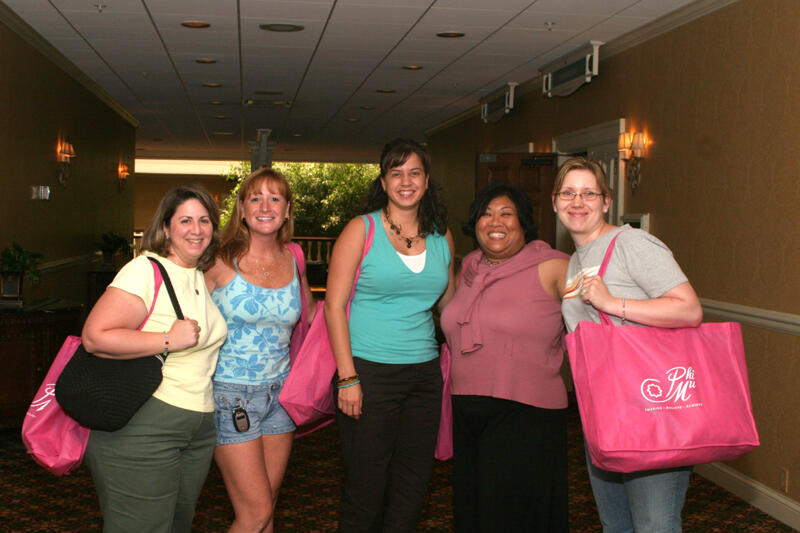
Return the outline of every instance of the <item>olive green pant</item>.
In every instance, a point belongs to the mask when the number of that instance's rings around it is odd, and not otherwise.
[[[172,406],[151,397],[124,428],[113,432],[92,430],[84,459],[92,473],[104,520],[104,533],[146,532],[151,533],[190,532],[196,503],[209,470],[215,444],[215,430],[213,414],[190,411]]]

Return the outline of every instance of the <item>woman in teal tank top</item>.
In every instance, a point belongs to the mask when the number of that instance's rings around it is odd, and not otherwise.
[[[296,325],[302,320],[312,321],[315,307],[309,304],[305,310],[301,302],[311,302],[311,294],[305,274],[299,274],[303,253],[291,242],[293,226],[291,189],[281,173],[263,167],[249,175],[242,183],[228,224],[223,231],[220,249],[216,262],[206,274],[206,283],[214,301],[228,324],[228,337],[221,350],[213,380],[217,442],[215,456],[235,512],[235,519],[229,531],[273,531],[274,505],[287,466],[296,426],[277,400],[289,370],[290,340]]]
[[[337,422],[340,432],[346,474],[341,503],[339,531],[414,531],[426,497],[439,424],[442,384],[432,313],[434,304],[442,308],[453,294],[453,238],[447,227],[447,212],[429,175],[429,156],[415,141],[397,140],[387,144],[381,158],[381,173],[370,189],[363,216],[352,219],[336,241],[330,265],[324,314],[337,364]],[[345,312],[357,270],[361,268],[351,305],[349,322]],[[374,236],[363,262],[359,267],[370,225]]]

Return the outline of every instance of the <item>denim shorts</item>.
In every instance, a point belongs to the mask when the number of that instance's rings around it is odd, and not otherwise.
[[[215,419],[217,434],[216,445],[220,445],[252,441],[263,435],[268,435],[289,433],[295,430],[296,426],[278,401],[279,396],[286,378],[285,376],[262,385],[248,385],[213,381],[213,391],[215,407]],[[246,410],[249,419],[250,427],[246,432],[238,432],[235,428],[233,422],[233,409],[240,406]]]

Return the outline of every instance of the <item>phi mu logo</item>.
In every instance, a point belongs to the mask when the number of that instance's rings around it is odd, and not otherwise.
[[[647,379],[643,381],[640,388],[643,396],[646,400],[653,403],[682,402],[688,401],[692,395],[692,389],[696,389],[695,373],[692,367],[676,367],[669,369],[666,373],[666,384],[657,379]]]
[[[55,383],[48,383],[45,387],[45,393],[40,397],[35,399],[31,404],[27,414],[29,416],[35,417],[34,412],[42,412],[55,398],[54,394],[55,392]]]

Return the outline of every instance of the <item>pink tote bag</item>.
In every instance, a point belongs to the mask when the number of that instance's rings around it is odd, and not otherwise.
[[[316,314],[304,339],[291,364],[291,368],[279,397],[279,401],[297,426],[296,437],[303,436],[332,422],[336,411],[333,378],[336,371],[336,362],[329,339],[324,313],[324,302],[317,302]],[[366,215],[370,222],[361,259],[362,263],[372,244],[375,223],[371,216]],[[348,317],[350,303],[354,294],[361,267],[359,263],[347,309]]]
[[[443,378],[443,388],[441,414],[439,429],[435,451],[435,458],[442,461],[451,459],[453,456],[453,426],[452,403],[452,384],[450,373],[452,357],[449,346],[446,342],[442,344],[440,355],[440,365]]]
[[[22,428],[22,440],[28,452],[37,463],[56,475],[64,475],[73,471],[81,464],[91,431],[77,422],[66,414],[55,399],[55,384],[58,377],[81,343],[80,337],[68,336],[59,351],[26,414]]]
[[[603,469],[618,472],[631,472],[676,467],[732,459],[758,447],[759,439],[753,416],[740,325],[736,323],[705,323],[696,328],[663,328],[626,325],[616,326],[601,312],[602,324],[582,320],[566,340],[586,442],[592,463]],[[598,274],[603,275],[614,245],[612,240]]]

